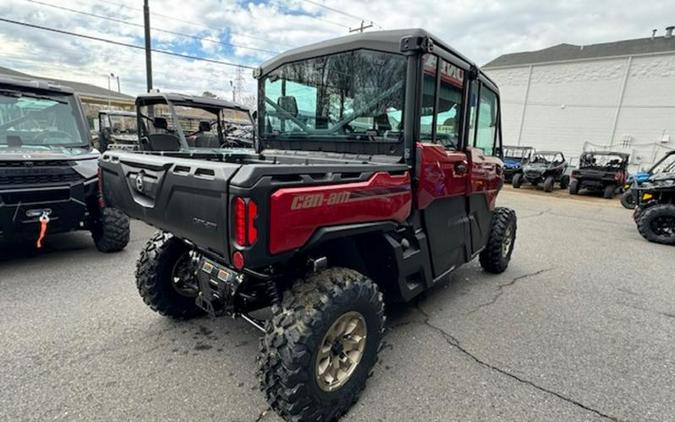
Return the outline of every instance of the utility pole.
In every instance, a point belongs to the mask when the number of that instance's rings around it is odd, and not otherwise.
[[[373,27],[374,26],[372,21],[368,24],[366,26],[365,21],[362,20],[360,26],[355,28],[349,28],[349,31],[350,33],[359,32],[363,33],[365,29],[368,29]]]
[[[151,51],[151,45],[150,22],[150,14],[149,9],[148,0],[144,0],[144,5],[143,9],[144,13],[145,44],[146,67],[146,71],[147,91],[150,92],[153,88],[152,74]]]
[[[234,89],[237,95],[233,98],[233,102],[238,102],[236,101],[241,100],[241,94],[243,90],[244,80],[243,72],[243,68],[239,67],[236,68],[236,73]]]

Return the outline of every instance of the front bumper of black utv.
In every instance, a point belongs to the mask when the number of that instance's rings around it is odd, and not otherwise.
[[[89,218],[92,208],[96,206],[98,193],[97,184],[97,178],[69,185],[37,186],[28,187],[6,186],[0,186],[0,241],[31,240],[38,237],[40,226],[39,217],[44,210],[49,214],[48,235],[82,229],[89,229]]]

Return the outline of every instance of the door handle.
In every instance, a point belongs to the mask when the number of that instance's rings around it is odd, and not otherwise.
[[[468,172],[468,164],[466,161],[462,161],[455,164],[454,168],[455,170],[455,174],[459,176],[466,175]]]

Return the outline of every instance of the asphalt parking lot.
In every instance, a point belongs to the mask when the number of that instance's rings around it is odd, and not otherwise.
[[[635,229],[630,212],[604,200],[507,190],[500,197],[501,204],[518,210],[519,232],[512,265],[504,275],[490,276],[476,262],[458,270],[449,284],[440,286],[410,305],[390,309],[386,342],[377,369],[360,401],[344,419],[351,421],[585,421],[589,420],[664,421],[675,418],[675,305],[674,248],[645,242]],[[121,254],[98,254],[86,232],[50,237],[46,251],[37,255],[5,245],[0,264],[0,421],[47,420],[79,421],[158,420],[278,421],[258,391],[255,369],[258,332],[242,321],[201,319],[177,323],[150,312],[138,297],[133,278],[136,256],[153,229],[135,222],[130,246]]]

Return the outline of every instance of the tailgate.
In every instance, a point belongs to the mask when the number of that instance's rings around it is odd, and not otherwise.
[[[107,151],[100,161],[103,196],[107,204],[120,209],[133,218],[139,219],[160,229],[191,241],[201,248],[210,250],[226,258],[228,257],[228,189],[229,181],[239,168],[238,164],[114,151]]]

